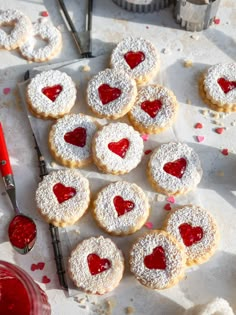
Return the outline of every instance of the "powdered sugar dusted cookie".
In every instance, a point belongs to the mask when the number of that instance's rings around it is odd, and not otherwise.
[[[32,61],[41,62],[46,61],[51,59],[60,52],[62,45],[62,37],[60,31],[55,27],[51,24],[53,23],[40,21],[33,24],[33,29],[30,35],[26,41],[19,47],[22,55],[27,59]],[[46,45],[44,47],[36,48],[34,47],[37,40],[36,37],[40,37],[42,40],[46,41]]]
[[[218,298],[216,298],[205,304],[202,304],[196,305],[188,309],[184,314],[185,315],[231,315],[235,315],[235,314],[229,304],[225,299],[217,297]]]
[[[160,193],[167,195],[174,195],[183,194],[194,189],[200,181],[202,176],[202,170],[200,161],[198,156],[193,149],[186,144],[180,143],[171,142],[166,144],[163,144],[154,151],[151,156],[149,161],[148,166],[147,172],[149,181],[155,190]]]
[[[105,118],[116,119],[123,116],[130,110],[134,103],[137,93],[136,82],[125,73],[114,69],[107,69],[100,72],[91,79],[88,84],[87,93],[87,100],[88,104],[91,109],[97,116]]]
[[[68,272],[75,285],[85,292],[95,294],[104,294],[113,290],[119,283],[123,275],[124,269],[124,260],[122,252],[117,247],[110,239],[101,236],[99,237],[92,237],[81,242],[77,246],[71,253],[68,264]]]
[[[36,75],[31,81],[28,85],[26,95],[29,108],[33,114],[37,117],[45,119],[56,119],[61,117],[70,112],[71,108],[74,106],[76,98],[76,88],[74,83],[71,78],[65,73],[61,72],[57,70],[49,70]]]
[[[130,265],[131,271],[139,282],[145,286],[152,289],[166,289],[176,284],[184,275],[186,258],[184,250],[181,244],[176,241],[173,237],[164,231],[156,230],[139,238],[133,245],[130,254]]]
[[[149,202],[142,189],[135,184],[133,184],[123,181],[118,181],[110,184],[101,190],[98,194],[94,202],[93,214],[98,224],[107,232],[116,235],[124,235],[131,234],[138,230],[143,226],[147,219],[149,215]]]
[[[13,26],[13,28],[10,34],[7,34],[4,30],[0,29],[0,48],[4,48],[8,50],[11,50],[16,48],[26,41],[27,38],[32,28],[32,25],[30,19],[20,11],[12,9],[8,9],[6,10],[0,10],[0,26]]]
[[[92,162],[92,158],[91,145],[93,136],[97,130],[98,124],[92,117],[81,114],[70,114],[72,115],[67,115],[62,118],[57,120],[56,122],[51,128],[49,135],[49,148],[52,155],[60,164],[70,167],[82,167]]]
[[[213,217],[205,210],[197,206],[191,205],[187,205],[180,208],[170,212],[164,224],[164,229],[170,234],[176,238],[185,247],[185,251],[187,256],[187,264],[190,266],[194,264],[199,264],[204,262],[208,260],[214,253],[217,247],[219,238],[219,234],[217,225]]]
[[[140,37],[137,38],[133,37],[127,37],[120,42],[115,48],[112,53],[111,58],[111,66],[117,69],[122,70],[126,72],[140,84],[144,83],[150,80],[159,70],[160,63],[160,59],[159,54],[153,44],[147,40]]]
[[[71,225],[78,221],[85,212],[88,207],[90,200],[89,181],[76,170],[59,170],[51,173],[43,178],[42,182],[40,182],[36,192],[36,201],[39,212],[47,222],[60,227]]]
[[[138,96],[136,100],[134,105],[131,110],[128,114],[130,120],[132,124],[136,129],[142,133],[147,133],[151,134],[158,133],[169,127],[173,124],[177,113],[178,108],[178,104],[175,95],[171,91],[166,88],[162,86],[154,85],[146,85],[148,86],[141,87],[138,91]]]
[[[143,153],[143,141],[139,133],[130,126],[124,123],[110,123],[97,132],[94,137],[92,146],[93,158],[94,162],[99,169],[106,173],[116,174],[124,174],[129,172],[133,169],[140,163]]]

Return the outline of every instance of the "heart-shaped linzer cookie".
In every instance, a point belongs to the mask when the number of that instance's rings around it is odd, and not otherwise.
[[[236,81],[231,81],[227,80],[224,78],[219,78],[217,81],[224,93],[226,94],[235,88],[236,88]]]
[[[141,109],[147,113],[151,118],[155,118],[157,114],[162,107],[162,102],[160,100],[156,100],[152,101],[147,100],[141,103]]]
[[[122,158],[124,158],[129,147],[129,140],[125,138],[124,138],[117,142],[112,142],[108,144],[108,148],[114,153],[118,155]]]
[[[187,161],[183,158],[179,158],[181,159],[175,160],[176,161],[166,163],[163,168],[165,172],[180,179],[181,179],[185,171],[187,165]]]
[[[191,225],[187,223],[184,223],[179,226],[179,231],[185,245],[186,246],[188,247],[200,241],[203,237],[203,229],[199,226],[192,227]]]
[[[124,56],[124,58],[131,69],[135,68],[137,66],[142,62],[145,60],[145,54],[141,51],[133,52],[135,51],[131,51],[127,52]]]
[[[115,87],[111,87],[110,85],[106,84],[101,84],[103,85],[99,86],[98,91],[99,97],[103,105],[105,105],[115,100],[120,97],[121,93],[122,93],[120,89]]]
[[[117,212],[118,213],[118,217],[121,216],[130,211],[134,208],[135,204],[131,201],[129,200],[125,200],[120,196],[115,196],[113,200],[114,205]]]
[[[96,275],[107,270],[111,267],[111,263],[108,259],[104,258],[100,258],[97,254],[92,253],[87,256],[87,261],[88,265],[91,275]]]
[[[42,89],[42,93],[46,96],[53,102],[55,102],[55,101],[59,95],[62,91],[62,89],[63,89],[61,85],[53,85],[55,86],[47,87],[46,87]]]
[[[53,192],[55,195],[57,199],[60,204],[64,202],[69,199],[70,199],[76,195],[76,191],[75,188],[71,187],[67,187],[60,183],[58,183],[53,186]]]
[[[64,135],[64,139],[66,142],[79,147],[84,147],[86,144],[86,129],[82,127],[79,127],[70,132],[68,132]]]
[[[159,247],[154,248],[152,254],[145,256],[144,261],[144,265],[149,269],[160,269],[164,270],[166,267],[165,251],[164,250],[162,246],[157,246]]]

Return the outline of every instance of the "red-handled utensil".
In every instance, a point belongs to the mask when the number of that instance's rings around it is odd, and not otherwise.
[[[35,243],[36,239],[37,231],[36,226],[33,220],[27,216],[22,214],[19,209],[16,201],[15,184],[12,170],[10,162],[1,122],[0,123],[0,169],[5,187],[7,193],[11,201],[14,210],[16,214],[9,224],[8,233],[9,239],[14,249],[21,254],[25,254],[29,252],[33,247]]]

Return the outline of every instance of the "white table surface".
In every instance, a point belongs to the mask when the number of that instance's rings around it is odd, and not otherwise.
[[[0,259],[8,260],[24,268],[41,286],[47,292],[52,308],[52,314],[58,315],[69,314],[99,314],[99,307],[107,308],[107,299],[113,305],[107,314],[120,315],[125,313],[125,308],[131,306],[135,310],[134,314],[171,314],[180,315],[187,308],[195,304],[207,302],[211,298],[218,296],[226,298],[236,310],[235,298],[236,294],[236,247],[235,243],[236,209],[236,129],[235,125],[236,114],[221,115],[216,126],[213,111],[201,112],[206,108],[198,96],[197,83],[197,75],[208,66],[220,62],[236,62],[236,0],[223,0],[218,13],[221,23],[211,26],[208,30],[197,33],[186,32],[175,23],[170,8],[150,14],[135,14],[124,11],[108,0],[94,1],[93,30],[93,54],[97,56],[109,52],[126,35],[141,36],[148,39],[154,43],[160,52],[162,65],[162,81],[173,90],[182,106],[181,115],[176,122],[175,129],[179,139],[188,143],[199,153],[204,168],[204,176],[197,190],[200,204],[213,213],[220,227],[221,241],[217,252],[210,261],[201,266],[197,266],[188,270],[186,278],[173,288],[157,292],[146,289],[132,279],[133,286],[126,285],[126,280],[122,280],[120,287],[108,296],[102,297],[89,297],[83,305],[77,301],[86,295],[78,293],[79,299],[74,295],[70,297],[60,289],[57,278],[48,227],[37,214],[35,209],[34,194],[39,179],[36,156],[29,126],[21,106],[21,100],[16,86],[17,82],[21,81],[26,70],[42,64],[29,63],[15,51],[0,51],[0,120],[3,124],[16,182],[18,202],[21,209],[36,220],[38,228],[38,241],[35,249],[26,256],[22,256],[13,251],[7,239],[7,226],[13,214],[9,200],[5,193],[2,181],[0,181]],[[23,11],[35,22],[40,16],[40,12],[47,10],[52,21],[63,33],[63,50],[52,62],[76,59],[78,54],[71,35],[67,30],[60,15],[56,0],[1,0],[0,9],[13,8]],[[69,1],[70,11],[78,30],[82,31],[83,19],[82,0]],[[31,263],[46,262],[44,270],[30,271]],[[221,123],[226,129],[223,135],[218,135],[213,131]],[[194,122],[203,122],[204,129],[200,131],[193,128]],[[185,68],[183,64],[185,60],[192,60],[193,68]],[[43,274],[52,280],[49,284],[41,284]],[[196,142],[196,135],[205,135],[205,141],[201,143]],[[226,158],[220,152],[221,148],[228,148],[230,153]],[[6,96],[2,90],[10,86],[11,92]],[[131,274],[127,271],[124,277],[131,278]],[[191,100],[191,105],[187,105],[187,100]],[[191,202],[191,193],[187,199]]]

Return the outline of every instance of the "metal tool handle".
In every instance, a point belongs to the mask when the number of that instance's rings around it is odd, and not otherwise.
[[[7,148],[6,143],[2,126],[1,121],[0,124],[0,167],[1,173],[3,178],[9,175],[13,175],[13,172],[10,163],[9,156]]]

